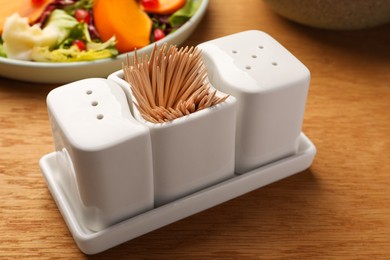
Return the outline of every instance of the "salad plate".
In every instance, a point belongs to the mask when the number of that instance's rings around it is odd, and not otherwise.
[[[4,77],[24,81],[40,83],[66,83],[86,78],[95,77],[106,77],[113,72],[121,69],[122,63],[125,59],[127,55],[133,55],[134,51],[126,53],[123,53],[113,58],[102,59],[90,61],[68,62],[37,62],[11,59],[0,57],[0,77]],[[202,19],[207,9],[208,4],[208,0],[202,0],[200,5],[197,11],[190,19],[174,32],[173,32],[162,39],[137,50],[137,54],[147,54],[151,52],[156,43],[159,47],[165,43],[176,45],[182,44],[194,31]]]

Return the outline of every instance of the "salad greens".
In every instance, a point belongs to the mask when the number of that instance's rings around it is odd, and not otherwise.
[[[200,0],[193,0],[191,1],[187,1],[184,7],[177,11],[168,19],[170,24],[174,27],[180,26],[186,22],[195,14],[199,7],[202,1]]]
[[[68,13],[74,16],[75,11],[78,9],[92,10],[93,4],[93,0],[81,0],[77,1],[74,1],[74,4],[70,5],[66,5],[64,6],[64,10]]]
[[[5,57],[15,59],[49,62],[61,62],[88,61],[118,56],[118,52],[115,46],[116,41],[114,36],[105,42],[101,41],[93,21],[93,0],[54,0],[52,4],[48,5],[35,25],[29,25],[27,18],[15,14],[7,18],[4,28],[3,33],[0,37],[0,57]],[[188,0],[182,8],[170,15],[164,15],[148,14],[153,23],[153,27],[150,38],[151,43],[159,39],[154,36],[153,31],[159,30],[163,30],[163,37],[174,31],[191,18],[195,13],[203,0]],[[85,18],[80,19],[80,11],[84,12],[81,15]]]
[[[50,51],[48,47],[42,47],[38,49],[34,49],[32,53],[32,59],[36,61],[50,62],[54,61],[59,62],[86,61],[89,61],[99,59],[108,58],[113,56],[111,51],[107,49],[101,50],[97,50],[79,51],[77,46],[71,46],[70,48],[64,49],[57,49]]]
[[[63,10],[59,9],[55,9],[51,14],[49,18],[45,27],[46,30],[51,30],[56,31],[57,35],[57,40],[56,45],[58,46],[59,45],[71,35],[71,32],[77,28],[79,24],[77,20],[72,16],[67,13]]]
[[[115,47],[115,37],[113,37],[104,43],[92,41],[88,29],[88,25],[85,23],[80,23],[72,16],[63,10],[57,9],[52,12],[45,28],[49,28],[58,32],[58,36],[56,44],[57,48],[52,49],[48,46],[33,48],[31,60],[40,61],[70,62],[73,61],[88,61],[92,60],[112,57],[117,55],[118,53]],[[79,47],[74,45],[75,40],[81,40],[86,43],[86,50],[80,51]]]
[[[6,57],[6,54],[3,46],[3,42],[0,36],[0,57]]]

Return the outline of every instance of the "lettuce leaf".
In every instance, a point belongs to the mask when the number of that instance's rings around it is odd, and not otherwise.
[[[7,55],[6,54],[2,43],[0,43],[0,57],[7,57]]]
[[[189,20],[196,12],[201,4],[202,0],[188,0],[183,8],[180,9],[173,14],[169,19],[169,21],[172,26],[173,27],[177,27],[183,24]]]
[[[108,58],[113,56],[112,49],[100,49],[102,50],[96,49],[97,50],[80,51],[75,45],[67,49],[58,49],[50,51],[48,47],[38,47],[33,49],[32,54],[32,59],[36,61],[45,62],[65,62],[86,61],[90,61],[100,59]]]
[[[102,43],[100,42],[92,42],[94,41],[87,42],[87,49],[90,50],[100,51],[105,49],[110,50],[113,56],[118,55],[118,51],[115,47],[116,43],[116,40],[115,35],[108,40],[107,41]]]
[[[77,20],[73,17],[64,11],[65,10],[55,9],[51,14],[43,30],[46,31],[51,31],[55,32],[58,36],[56,46],[60,45],[69,35],[74,27],[78,25],[79,24]]]

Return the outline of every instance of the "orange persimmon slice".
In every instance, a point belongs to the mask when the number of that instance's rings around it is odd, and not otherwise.
[[[117,42],[116,47],[120,53],[131,51],[145,46],[150,43],[150,35],[152,26],[152,22],[148,15],[142,10],[138,2],[134,0],[114,0],[110,1],[106,0],[95,0],[93,6],[93,12],[95,24],[102,40],[106,41],[115,35]]]
[[[29,17],[29,23],[32,24],[40,17],[42,13],[49,4],[53,2],[53,0],[42,0],[38,1],[26,0],[0,0],[0,34],[2,33],[4,24],[7,17],[11,16],[12,14],[17,13],[22,17]]]

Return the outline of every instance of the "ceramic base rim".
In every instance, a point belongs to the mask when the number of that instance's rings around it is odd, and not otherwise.
[[[41,170],[49,190],[59,209],[76,243],[81,251],[87,254],[96,254],[157,229],[212,207],[249,192],[300,172],[306,169],[311,165],[316,153],[316,149],[311,140],[301,133],[299,140],[299,146],[297,154],[281,159],[253,170],[236,176],[230,179],[157,208],[151,210],[118,223],[98,232],[91,231],[82,226],[80,222],[77,218],[71,203],[67,198],[57,180],[58,168],[56,164],[55,152],[46,155],[41,158],[39,162]]]

